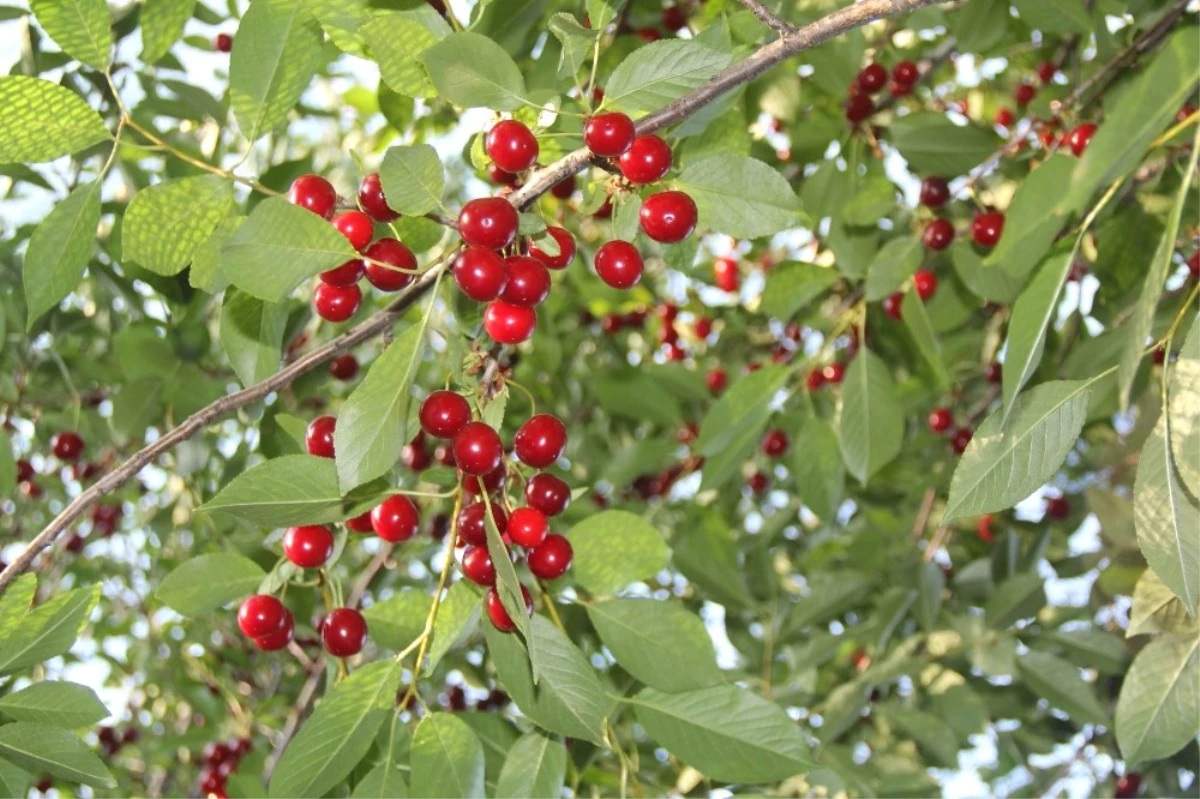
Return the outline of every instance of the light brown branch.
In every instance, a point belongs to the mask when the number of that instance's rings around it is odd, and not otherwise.
[[[782,35],[791,33],[795,30],[794,26],[778,17],[757,0],[740,0],[741,4],[747,8],[758,20],[778,33]]]

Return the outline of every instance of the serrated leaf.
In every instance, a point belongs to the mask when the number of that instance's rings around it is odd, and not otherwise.
[[[989,600],[985,608],[985,618],[989,626],[998,629],[1006,629],[1018,620],[1035,615],[1047,603],[1043,580],[1038,574],[1026,573],[1013,576],[999,585]]]
[[[167,54],[173,44],[182,36],[186,23],[191,17],[197,0],[146,0],[140,14],[139,20],[141,24],[143,45],[141,59],[145,64],[152,65]]]
[[[411,797],[433,799],[481,799],[485,796],[484,781],[484,751],[476,735],[463,721],[448,713],[432,713],[421,720],[414,735],[411,747]]]
[[[280,366],[283,340],[288,320],[288,308],[282,303],[269,303],[232,288],[225,292],[219,322],[219,336],[222,347],[234,371],[244,386],[251,386],[274,375]]]
[[[1115,713],[1115,731],[1122,754],[1132,767],[1144,761],[1170,757],[1200,733],[1200,646],[1200,635],[1184,636],[1164,635],[1154,639],[1137,655],[1123,681]]]
[[[388,762],[377,766],[365,775],[358,783],[351,794],[351,799],[408,799],[409,795],[408,787],[404,778],[404,774],[396,764]]]
[[[698,87],[730,63],[731,56],[693,40],[673,40],[655,42],[639,48],[625,58],[612,73],[605,86],[604,105],[632,112],[649,112],[659,109]]]
[[[832,520],[843,499],[845,474],[838,436],[831,424],[816,416],[805,419],[796,435],[791,451],[791,465],[802,502],[822,520]]]
[[[839,404],[837,424],[841,448],[847,471],[865,485],[871,477],[898,455],[903,444],[904,428],[903,411],[896,398],[895,384],[885,363],[871,351],[864,349],[851,363],[846,371]]]
[[[429,674],[433,672],[444,655],[460,643],[471,636],[478,624],[480,613],[480,593],[467,581],[460,580],[451,587],[443,598],[432,634],[432,639],[427,651],[425,673]]]
[[[217,609],[233,601],[253,594],[266,575],[262,568],[245,556],[231,552],[202,555],[185,561],[164,578],[156,592],[157,598],[183,616],[197,616]]]
[[[496,572],[496,582],[494,586],[503,606],[508,613],[514,624],[528,643],[532,653],[535,642],[530,639],[528,611],[521,584],[512,563],[512,556],[500,533],[495,521],[495,509],[490,499],[484,495],[486,505],[485,522],[486,545]],[[534,683],[538,681],[539,675],[535,666],[533,673]]]
[[[797,262],[785,262],[776,266],[768,273],[759,308],[761,313],[784,320],[789,320],[798,312],[824,293],[839,279],[839,275],[832,269],[813,264]]]
[[[1167,443],[1169,414],[1163,414],[1142,447],[1134,489],[1134,520],[1139,546],[1149,565],[1189,610],[1195,607],[1200,595],[1200,511],[1191,503],[1178,479],[1178,473]]]
[[[423,631],[432,603],[432,597],[420,591],[410,589],[406,589],[380,602],[375,603],[362,612],[367,622],[372,641],[381,648],[400,651],[413,642]]]
[[[100,585],[65,592],[53,597],[25,616],[9,618],[0,629],[0,675],[11,673],[65,653],[71,648],[99,598]]]
[[[450,103],[466,108],[487,107],[502,111],[511,111],[523,106],[526,92],[524,78],[510,55],[490,38],[476,33],[458,31],[423,51],[421,58],[439,95]]]
[[[379,65],[381,77],[386,85],[399,94],[409,97],[434,97],[437,92],[425,69],[421,57],[425,51],[450,33],[449,27],[438,17],[436,23],[412,16],[410,11],[378,15],[360,28],[360,32],[369,45]]]
[[[614,599],[587,606],[588,615],[603,643],[622,667],[640,681],[651,687],[668,692],[683,692],[722,683],[722,674],[716,663],[712,642],[701,619],[688,611],[678,602],[647,599]]]
[[[0,726],[0,756],[34,773],[45,773],[71,782],[100,787],[114,787],[116,783],[102,761],[77,737],[69,731],[46,725],[32,722],[18,722]]]
[[[0,758],[0,796],[4,799],[23,799],[27,797],[31,778],[30,774],[22,769]]]
[[[74,153],[110,137],[103,120],[79,95],[64,87],[43,79],[18,75],[0,76],[0,124],[6,133],[0,141],[0,163],[43,163]]]
[[[445,188],[444,167],[436,150],[428,143],[411,146],[395,146],[387,149],[380,167],[380,179],[389,207],[402,214],[409,215],[421,215],[438,208]]]
[[[1015,277],[999,265],[985,265],[984,259],[979,255],[972,243],[960,240],[953,245],[951,252],[955,272],[964,285],[975,295],[985,300],[1007,305],[1012,303],[1017,299],[1024,283],[1023,279]]]
[[[996,149],[998,142],[995,134],[970,125],[957,125],[943,114],[929,111],[921,111],[896,119],[889,131],[890,142],[905,159],[912,170],[920,173],[950,178],[965,174],[988,158]]]
[[[1193,609],[1191,613],[1151,568],[1142,573],[1134,589],[1132,606],[1129,613],[1129,624],[1125,637],[1162,632],[1180,635],[1194,635],[1200,632],[1200,615]]]
[[[602,596],[615,594],[634,582],[650,578],[667,565],[669,550],[657,530],[641,517],[624,510],[610,510],[591,515],[571,528],[567,536],[574,550],[572,573],[575,583],[593,595]]]
[[[1169,444],[1180,483],[1194,496],[1200,496],[1200,326],[1194,318],[1190,330],[1186,336],[1170,375],[1167,410],[1170,433]]]
[[[574,16],[564,13],[559,13],[551,16],[548,29],[560,42],[562,46],[558,74],[562,78],[570,78],[576,75],[580,69],[591,57],[602,30],[584,27]]]
[[[28,311],[27,323],[29,330],[44,313],[53,308],[79,285],[92,254],[101,213],[99,183],[90,183],[78,187],[64,200],[56,205],[34,231],[25,255],[22,273]]]
[[[1059,154],[1051,157],[1036,168],[1019,185],[1006,213],[1004,231],[999,242],[983,262],[983,270],[995,268],[1002,269],[1014,279],[1024,278],[1040,263],[1064,226],[1079,208],[1068,202],[1067,195],[1076,158]]]
[[[920,267],[924,254],[923,244],[920,237],[901,237],[889,241],[882,246],[871,261],[867,273],[864,289],[864,297],[869,302],[875,302],[883,299],[899,289],[916,271]]]
[[[1055,656],[1036,650],[1031,650],[1018,657],[1018,669],[1023,680],[1034,692],[1045,698],[1050,705],[1067,713],[1077,723],[1108,724],[1108,717],[1096,696],[1094,688],[1083,680],[1076,666]]]
[[[92,689],[72,682],[48,680],[32,684],[16,692],[0,698],[0,713],[15,721],[35,721],[66,729],[72,729],[93,725],[111,715]]]
[[[107,68],[111,61],[111,38],[109,10],[106,0],[30,0],[30,8],[38,22],[54,42],[65,52],[82,63],[99,70]]]
[[[720,153],[687,163],[676,182],[677,187],[691,195],[698,208],[698,224],[734,237],[751,239],[771,235],[796,225],[800,219],[800,201],[786,179],[777,171],[766,164],[753,158]]]
[[[908,291],[901,304],[901,316],[920,353],[933,372],[938,386],[944,388],[949,385],[949,379],[940,347],[925,304],[916,291]]]
[[[233,183],[219,176],[205,175],[167,181],[141,190],[134,197],[124,215],[121,239],[124,257],[157,274],[170,276],[179,273],[188,266],[197,247],[212,233],[234,206]]]
[[[1002,373],[1004,404],[1004,419],[1010,413],[1016,397],[1035,372],[1040,363],[1044,348],[1045,337],[1057,309],[1059,296],[1070,272],[1072,261],[1070,252],[1049,257],[1016,301],[1008,327],[1005,360]]]
[[[240,216],[233,216],[222,220],[213,231],[194,251],[192,257],[192,264],[188,274],[189,283],[194,287],[215,295],[228,285],[228,280],[221,268],[221,249],[247,218]]]
[[[321,27],[304,6],[302,0],[256,0],[249,8],[240,23],[229,62],[229,96],[231,109],[243,135],[252,143],[284,121],[314,77],[322,56],[323,33]]]
[[[360,30],[377,12],[370,0],[305,0],[305,5],[308,10],[317,20],[332,42],[344,52],[354,55],[365,56],[365,46]]]
[[[510,749],[497,782],[495,794],[496,799],[559,799],[563,791],[567,757],[566,749],[562,744],[538,733],[531,733],[521,737]]]
[[[0,596],[0,636],[8,637],[25,617],[31,606],[34,599],[37,587],[37,577],[32,573],[26,573],[19,576]]]

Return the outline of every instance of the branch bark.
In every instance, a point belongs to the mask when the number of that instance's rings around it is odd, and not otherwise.
[[[747,8],[759,21],[782,35],[791,33],[795,30],[794,26],[779,18],[762,4],[759,0],[740,0],[741,4]]]

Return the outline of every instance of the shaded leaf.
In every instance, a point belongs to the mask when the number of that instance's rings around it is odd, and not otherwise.
[[[1196,738],[1200,729],[1200,636],[1192,635],[1184,636],[1164,635],[1153,640],[1135,658],[1122,684],[1115,714],[1115,732],[1122,753],[1132,766],[1144,761],[1168,757]]]
[[[412,797],[426,797],[430,799],[482,799],[484,795],[484,752],[479,740],[465,723],[449,713],[432,713],[420,721],[414,734],[411,749]]]
[[[587,612],[602,641],[620,665],[633,676],[650,687],[669,692],[687,691],[720,683],[723,677],[716,664],[712,642],[701,619],[676,602],[647,599],[614,599],[587,606]]]
[[[168,181],[140,190],[130,203],[123,218],[121,239],[124,257],[157,274],[170,276],[180,272],[188,266],[197,247],[208,238],[234,206],[233,183],[219,176],[204,175]]]
[[[321,60],[323,39],[321,27],[304,6],[302,0],[258,0],[250,5],[239,25],[229,63],[229,90],[230,106],[242,134],[252,142],[282,123],[312,81]]]
[[[265,576],[263,569],[245,556],[231,552],[202,555],[185,561],[163,579],[156,592],[157,598],[183,616],[197,616],[217,609],[233,601],[254,593]]]
[[[572,573],[575,583],[593,595],[602,596],[615,594],[632,583],[650,578],[667,565],[669,551],[657,530],[641,517],[624,510],[610,510],[591,515],[571,528],[567,536],[574,550]]]
[[[90,183],[78,187],[65,199],[54,207],[33,233],[25,256],[22,273],[28,311],[27,323],[30,330],[37,320],[74,290],[81,280],[92,254],[101,213],[99,183]]]

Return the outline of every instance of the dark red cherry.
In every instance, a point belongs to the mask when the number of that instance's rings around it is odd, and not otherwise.
[[[495,299],[502,293],[507,281],[507,270],[503,258],[492,250],[479,247],[467,247],[456,258],[453,270],[453,276],[456,283],[466,296],[479,302],[487,302]]]
[[[530,307],[540,304],[548,296],[551,284],[548,269],[538,260],[529,256],[516,255],[506,259],[507,281],[499,299],[512,305]]]
[[[660,180],[670,169],[672,161],[672,150],[663,139],[652,134],[635,137],[628,150],[620,155],[618,165],[623,176],[633,184],[649,184]]]
[[[584,129],[584,142],[595,155],[602,157],[618,157],[625,153],[632,145],[636,134],[634,123],[627,115],[617,112],[608,112],[595,115],[587,120]]]
[[[53,454],[60,460],[70,463],[79,459],[85,447],[84,439],[78,433],[71,431],[64,431],[57,434],[52,438],[51,447]]]
[[[1079,125],[1072,129],[1068,136],[1068,144],[1073,154],[1078,157],[1083,155],[1087,148],[1098,126],[1096,124],[1088,122]]]
[[[492,161],[502,169],[510,173],[518,173],[527,170],[536,162],[539,152],[539,146],[536,138],[527,126],[516,120],[500,121],[490,129],[485,139],[485,148]]]
[[[888,77],[887,69],[877,63],[872,63],[862,69],[857,75],[856,80],[859,90],[867,94],[873,94],[881,90],[886,84]]]
[[[299,177],[291,184],[287,197],[290,202],[305,208],[326,219],[331,219],[337,204],[337,194],[333,187],[325,178],[312,174]]]
[[[476,584],[486,587],[494,586],[496,582],[496,571],[491,557],[486,546],[478,545],[466,546],[462,555],[461,568],[463,575]]]
[[[918,270],[913,277],[913,285],[922,300],[928,300],[935,294],[938,284],[937,276],[933,272],[926,270]]]
[[[541,249],[535,244],[531,244],[529,254],[550,269],[562,269],[566,267],[573,261],[576,254],[576,244],[574,238],[569,231],[561,227],[555,226],[549,226],[546,231],[555,241],[558,245],[559,251],[557,255],[550,255]]]
[[[643,261],[636,248],[628,242],[620,240],[605,242],[597,251],[594,263],[596,271],[603,281],[614,288],[627,289],[637,284],[643,272]]]
[[[495,627],[502,632],[511,632],[516,629],[516,625],[503,605],[496,588],[492,587],[488,591],[485,603],[489,618]],[[532,613],[532,598],[526,587],[520,586],[526,607],[527,616]]]
[[[324,648],[330,655],[340,658],[347,658],[359,653],[364,646],[367,634],[367,624],[361,613],[353,608],[342,607],[332,610],[325,618],[321,626],[321,637]]]
[[[386,498],[371,511],[371,521],[373,529],[380,538],[391,543],[397,543],[408,540],[414,536],[419,527],[420,519],[418,510],[409,498],[401,495],[395,495]]]
[[[364,268],[363,261],[358,258],[353,258],[339,266],[319,274],[319,279],[325,283],[336,286],[349,286],[355,284],[363,276]]]
[[[684,192],[672,190],[655,193],[644,200],[639,213],[639,221],[644,232],[652,239],[661,243],[677,243],[691,235],[695,228],[697,220],[697,207],[691,196]]]
[[[477,546],[486,546],[487,539],[486,532],[486,520],[488,505],[483,502],[474,502],[463,507],[459,514],[457,521],[457,530],[460,540],[464,543]],[[498,533],[504,534],[507,530],[508,516],[498,502],[493,501],[490,506]]]
[[[467,400],[459,394],[446,390],[441,390],[431,393],[420,406],[419,417],[422,428],[431,436],[447,439],[452,438],[470,421],[471,413],[470,406]]]
[[[376,288],[385,292],[397,291],[411,283],[418,266],[415,256],[407,246],[394,238],[384,237],[374,242],[365,250],[363,263],[367,280]]]
[[[314,418],[307,426],[305,434],[305,440],[306,448],[309,454],[325,458],[335,458],[334,435],[336,424],[336,418],[329,415]]]
[[[926,247],[937,252],[945,249],[954,241],[955,232],[953,224],[945,219],[937,218],[928,224],[923,233],[923,240]]]
[[[928,419],[928,426],[932,432],[940,434],[949,430],[953,423],[953,414],[949,408],[939,407],[930,412]]]
[[[557,461],[564,451],[567,439],[566,428],[558,418],[550,414],[538,414],[526,421],[518,430],[514,438],[514,451],[523,463],[539,469],[548,467]]]
[[[893,68],[891,75],[892,81],[903,86],[909,87],[916,82],[920,75],[918,65],[909,60],[899,61]]]
[[[388,206],[382,187],[379,173],[370,173],[364,177],[360,183],[358,195],[358,201],[360,208],[374,220],[381,223],[391,222],[399,218],[400,214]]]
[[[239,608],[237,619],[239,627],[243,634],[253,639],[279,631],[284,626],[287,610],[275,596],[259,594],[251,596],[244,601]]]
[[[846,119],[853,124],[859,123],[869,118],[875,112],[875,105],[871,98],[864,94],[857,94],[849,97],[844,106],[844,114]]]
[[[292,613],[285,609],[284,625],[277,631],[252,639],[257,648],[263,651],[278,651],[284,649],[292,642],[294,634],[294,619]]]
[[[569,486],[562,480],[553,474],[542,472],[533,476],[526,485],[525,492],[526,503],[549,518],[562,513],[570,505],[571,493]]]
[[[976,215],[972,224],[972,237],[975,243],[983,247],[991,248],[997,244],[1003,232],[1005,218],[1003,214],[998,212],[987,212]]]
[[[518,229],[519,217],[517,210],[509,201],[501,197],[488,197],[469,201],[463,206],[458,218],[458,226],[461,237],[466,244],[496,250],[506,247],[514,240]]]
[[[358,374],[359,368],[359,364],[356,357],[351,354],[347,353],[336,357],[330,361],[328,369],[332,377],[340,381],[347,381],[351,380]]]
[[[556,534],[550,534],[538,545],[527,554],[527,565],[536,578],[547,580],[557,579],[565,573],[571,564],[573,556],[573,550],[568,540],[563,536]]]
[[[454,455],[459,468],[469,475],[480,476],[492,471],[501,465],[503,454],[503,447],[499,436],[495,430],[485,422],[469,422],[454,436],[453,443]]]
[[[931,176],[924,179],[921,184],[919,200],[920,204],[934,209],[942,206],[950,199],[950,193],[947,181],[943,178]]]

